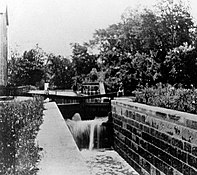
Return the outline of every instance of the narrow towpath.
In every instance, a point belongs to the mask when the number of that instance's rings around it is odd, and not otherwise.
[[[55,102],[45,103],[44,121],[39,132],[36,140],[39,145],[44,150],[41,152],[42,158],[39,164],[38,169],[39,167],[38,175],[88,175],[90,174],[84,159],[79,151],[69,130]]]

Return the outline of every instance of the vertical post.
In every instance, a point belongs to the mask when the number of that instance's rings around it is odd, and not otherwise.
[[[8,54],[8,45],[7,34],[8,20],[7,7],[3,8],[1,8],[0,13],[0,89],[1,93],[0,95],[5,95],[5,87],[7,86],[8,74],[7,60]]]
[[[15,175],[16,169],[16,159],[15,161],[16,157],[16,142],[15,144],[16,140],[16,133],[15,126],[16,122],[14,121],[13,125],[14,133],[14,161],[13,161],[14,175]]]
[[[44,89],[46,92],[49,88],[49,83],[44,83]]]

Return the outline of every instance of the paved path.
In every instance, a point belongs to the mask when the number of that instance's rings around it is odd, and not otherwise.
[[[44,120],[43,124],[41,125],[41,129],[38,134],[37,138],[37,142],[39,146],[43,148],[42,154],[42,158],[39,164],[39,168],[38,175],[88,175],[90,174],[86,164],[74,141],[72,136],[59,110],[57,106],[53,101],[49,103],[45,103]]]

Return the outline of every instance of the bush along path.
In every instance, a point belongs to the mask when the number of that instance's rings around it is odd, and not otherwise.
[[[40,147],[36,145],[35,140],[37,134],[39,130],[39,128],[43,121],[43,111],[44,109],[43,104],[43,100],[39,98],[35,98],[31,100],[16,102],[17,101],[1,103],[0,106],[0,175],[6,175],[10,174],[17,175],[31,175],[36,174],[37,169],[36,166],[40,158],[39,153]]]
[[[181,87],[177,88],[174,87],[168,84],[166,85],[160,83],[156,85],[158,86],[151,87],[147,87],[140,89],[138,89],[132,93],[136,94],[135,95],[135,102],[143,103],[149,105],[167,108],[181,111],[190,113],[197,114],[197,89],[192,88],[190,89],[185,89]]]

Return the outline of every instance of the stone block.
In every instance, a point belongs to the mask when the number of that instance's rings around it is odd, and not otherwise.
[[[186,175],[190,175],[190,167],[188,165],[184,164],[183,165],[183,174]]]
[[[143,127],[143,131],[147,133],[149,133],[149,126],[148,128],[145,124]]]
[[[192,147],[190,143],[186,142],[184,142],[184,150],[189,153],[191,153]]]
[[[179,121],[181,118],[181,116],[176,114],[168,114],[168,118],[173,121],[176,122],[174,121]]]
[[[175,138],[172,138],[172,145],[177,147],[181,149],[183,149],[183,141]]]
[[[131,125],[128,123],[126,127],[127,130],[131,132]]]
[[[140,123],[141,119],[141,116],[142,114],[138,112],[135,112],[135,120],[139,121]]]
[[[156,172],[156,168],[153,166],[151,166],[150,170],[150,174],[153,175],[157,175]]]
[[[128,116],[130,118],[135,120],[135,112],[133,111],[129,111]]]
[[[138,128],[140,127],[138,126],[140,126],[138,122],[135,121],[134,124],[135,127]]]
[[[151,136],[156,136],[156,130],[152,128],[150,128],[150,132]]]
[[[156,170],[156,175],[161,175],[162,172],[157,169]]]
[[[172,141],[172,137],[167,134],[163,133],[161,135],[163,141],[168,142],[166,143],[171,143]]]
[[[125,140],[125,144],[129,147],[131,147],[131,143],[130,138],[129,140],[126,136]]]
[[[174,169],[173,171],[173,175],[184,175],[178,171],[179,170]]]
[[[139,164],[139,160],[140,156],[137,154],[132,154],[134,155],[133,158],[136,163]]]
[[[156,111],[156,116],[160,118],[165,120],[167,118],[167,114],[159,111]]]
[[[179,149],[177,149],[177,157],[178,159],[183,161],[183,162],[187,163],[187,154],[183,151]]]
[[[144,132],[142,132],[142,138],[147,141],[151,143],[152,139],[152,137],[148,134]]]
[[[152,121],[151,126],[156,129],[163,130],[164,126],[164,122],[160,122],[158,119],[152,118]]]
[[[116,107],[114,106],[111,107],[112,113],[116,113]]]
[[[140,137],[142,136],[142,131],[139,129],[136,130],[136,135]]]
[[[164,163],[163,166],[163,173],[166,175],[171,175],[173,171],[171,167],[168,165]]]
[[[125,129],[127,128],[127,122],[123,121],[125,122],[122,122],[122,126],[124,130]]]
[[[121,108],[120,106],[116,106],[116,113],[117,115],[121,115],[121,111],[122,113]]]
[[[161,148],[169,154],[171,154],[172,146],[170,144],[166,143],[162,145],[165,145],[163,146],[165,147]]]
[[[142,139],[139,139],[139,144],[141,147],[146,149],[148,146],[146,145],[148,145],[146,141]]]
[[[172,156],[166,153],[164,153],[163,157],[161,159],[169,165],[171,166],[172,164]]]
[[[125,116],[128,117],[129,117],[129,112],[127,108],[125,111]]]
[[[168,171],[168,175],[173,175],[174,170],[171,166]]]
[[[131,124],[129,125],[134,126],[134,120],[130,119],[128,119],[128,124]]]
[[[141,171],[141,175],[150,175],[146,170],[142,169]]]
[[[117,135],[119,139],[123,142],[125,142],[125,136],[122,134],[118,132]]]
[[[197,157],[196,157],[192,155],[189,155],[188,153],[188,164],[193,167],[197,169]]]
[[[155,165],[155,158],[151,153],[147,152],[146,157],[147,160],[153,165]]]
[[[142,132],[143,130],[143,124],[140,124],[139,128]]]
[[[190,128],[195,129],[197,130],[197,121],[192,120],[188,119],[186,119],[186,126]]]
[[[138,152],[139,148],[138,144],[137,144],[133,142],[131,142],[131,146],[132,150],[133,150],[138,153],[139,151]]]
[[[125,138],[130,138],[130,132],[128,130],[124,130],[124,135],[127,137]]]
[[[133,164],[132,165],[135,170],[140,174],[141,174],[142,170],[142,168],[138,165],[140,164],[138,164],[132,160]]]
[[[169,152],[172,156],[177,157],[177,150],[178,148],[172,146]]]
[[[123,123],[123,122],[117,119],[114,119],[114,123],[121,127],[122,127]]]
[[[183,128],[182,131],[182,139],[193,144],[197,145],[197,131],[187,128]]]
[[[172,134],[176,137],[181,138],[182,136],[182,126],[178,125],[174,125],[174,132],[173,133],[175,134]]]
[[[152,120],[153,118],[149,116],[147,116],[145,120],[145,124],[149,126],[153,125],[152,124]]]
[[[195,145],[193,145],[192,148],[192,154],[195,156],[197,156],[197,146]]]
[[[149,173],[151,172],[151,166],[149,162],[144,159],[144,163],[143,161],[144,165],[143,166],[145,170]]]
[[[172,166],[177,170],[182,173],[182,167],[183,165],[181,161],[175,158],[173,158],[172,161]]]
[[[190,168],[190,175],[197,175],[197,169]]]
[[[137,129],[134,127],[132,127],[132,131],[134,135],[135,134],[136,136],[137,132]]]
[[[174,124],[168,122],[164,122],[164,127],[162,131],[170,135],[175,135],[175,133]]]
[[[164,165],[162,161],[160,159],[156,159],[155,162],[155,167],[161,171],[163,172],[164,170],[163,164]]]

